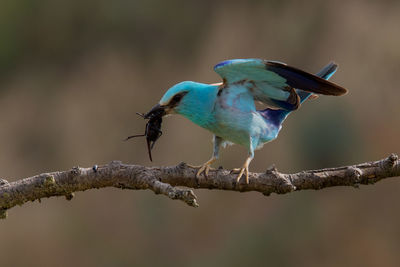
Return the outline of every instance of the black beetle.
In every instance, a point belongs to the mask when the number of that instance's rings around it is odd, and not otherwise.
[[[155,106],[151,111],[146,114],[139,113],[135,113],[137,114],[145,119],[148,119],[148,121],[145,128],[145,133],[140,135],[135,135],[127,137],[126,140],[128,140],[132,138],[145,136],[146,137],[147,145],[150,161],[152,161],[152,158],[151,151],[154,146],[155,142],[161,137],[162,133],[161,128],[162,122],[162,118],[165,114],[165,113],[164,109],[159,107],[159,105]]]

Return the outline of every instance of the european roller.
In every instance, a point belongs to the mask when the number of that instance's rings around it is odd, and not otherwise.
[[[207,176],[210,169],[210,165],[218,159],[220,147],[232,143],[244,146],[248,151],[248,156],[241,168],[233,169],[238,173],[237,180],[238,184],[243,174],[248,184],[249,170],[249,165],[254,157],[254,151],[263,147],[264,144],[276,139],[286,117],[293,111],[298,109],[301,103],[310,97],[314,97],[320,94],[337,96],[345,94],[347,90],[333,83],[328,81],[337,69],[337,65],[332,62],[323,68],[315,75],[287,65],[281,62],[258,59],[234,59],[221,62],[214,66],[214,70],[222,77],[223,83],[208,84],[189,81],[185,81],[172,86],[162,97],[158,104],[153,107],[145,116],[149,118],[171,114],[179,114],[187,118],[196,124],[214,133],[213,144],[214,142],[212,158],[199,167],[198,165],[197,178],[203,173]],[[256,100],[266,105],[265,109],[257,110],[255,104]]]

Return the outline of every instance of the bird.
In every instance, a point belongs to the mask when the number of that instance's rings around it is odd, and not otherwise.
[[[202,165],[197,166],[196,178],[203,174],[207,177],[212,164],[219,158],[219,149],[227,145],[236,144],[243,146],[248,149],[248,155],[242,167],[231,170],[238,174],[236,180],[238,185],[244,174],[246,184],[249,184],[249,165],[254,157],[254,151],[263,147],[263,145],[277,138],[284,121],[290,113],[298,109],[303,102],[309,98],[315,98],[319,95],[326,95],[339,96],[347,93],[347,89],[327,80],[336,72],[338,66],[335,62],[331,62],[324,67],[315,75],[278,61],[251,58],[249,59],[233,59],[223,61],[214,66],[214,71],[221,76],[223,82],[210,84],[191,81],[184,81],[177,84],[168,89],[158,103],[145,115],[150,117],[154,114],[160,114],[164,115],[175,114],[181,115],[203,128],[213,133],[213,150],[212,157]],[[264,109],[257,110],[255,105],[257,101],[265,105]]]

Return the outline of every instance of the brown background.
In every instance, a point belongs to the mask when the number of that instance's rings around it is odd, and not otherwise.
[[[278,139],[257,152],[250,171],[263,171],[273,163],[283,172],[358,163],[382,158],[393,152],[400,153],[399,137],[400,133],[400,1],[394,1],[262,1],[248,1],[244,3],[205,1],[39,1],[7,1],[0,2],[0,177],[13,180],[48,171],[64,170],[76,165],[87,167],[115,160],[143,165],[172,165],[182,161],[197,165],[207,160],[212,152],[211,134],[183,118],[176,116],[164,119],[164,134],[153,150],[153,164],[148,161],[144,140],[121,142],[128,135],[143,132],[145,122],[134,114],[149,110],[170,86],[185,79],[212,83],[221,80],[211,67],[223,59],[257,57],[281,61],[314,73],[332,59],[341,65],[332,80],[349,89],[349,94],[343,97],[323,97],[306,103],[287,119]],[[249,265],[311,266],[398,266],[400,259],[400,180],[390,179],[371,186],[362,186],[360,190],[342,187],[265,197],[257,193],[241,193],[196,190],[201,207],[194,209],[148,191],[105,189],[78,193],[70,203],[61,198],[32,203],[10,210],[8,219],[0,222],[0,266],[162,266],[238,266]],[[223,151],[218,165],[230,168],[241,166],[246,156],[245,148],[234,146]]]

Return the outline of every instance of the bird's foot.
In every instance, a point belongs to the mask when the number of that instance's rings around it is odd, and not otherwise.
[[[213,169],[209,166],[217,159],[214,157],[211,158],[211,159],[206,162],[202,165],[198,166],[189,166],[193,168],[197,168],[199,169],[196,174],[196,178],[199,178],[202,173],[204,173],[204,176],[207,177],[210,169]]]
[[[246,184],[249,184],[249,175],[248,166],[244,165],[242,168],[238,168],[232,169],[231,173],[238,173],[237,180],[236,178],[236,183],[239,184],[240,180],[243,175],[244,174],[245,174],[245,178]]]
[[[242,167],[243,168],[237,168],[232,170],[231,173],[239,173],[236,180],[236,183],[239,184],[241,178],[245,173],[246,184],[249,184],[249,165],[251,161],[253,158],[254,154],[252,153],[251,153],[246,160]]]
[[[202,173],[204,173],[204,176],[207,177],[210,169],[210,167],[211,169],[210,164],[205,164],[201,166],[200,167],[197,173],[196,174],[196,178],[199,178]]]

